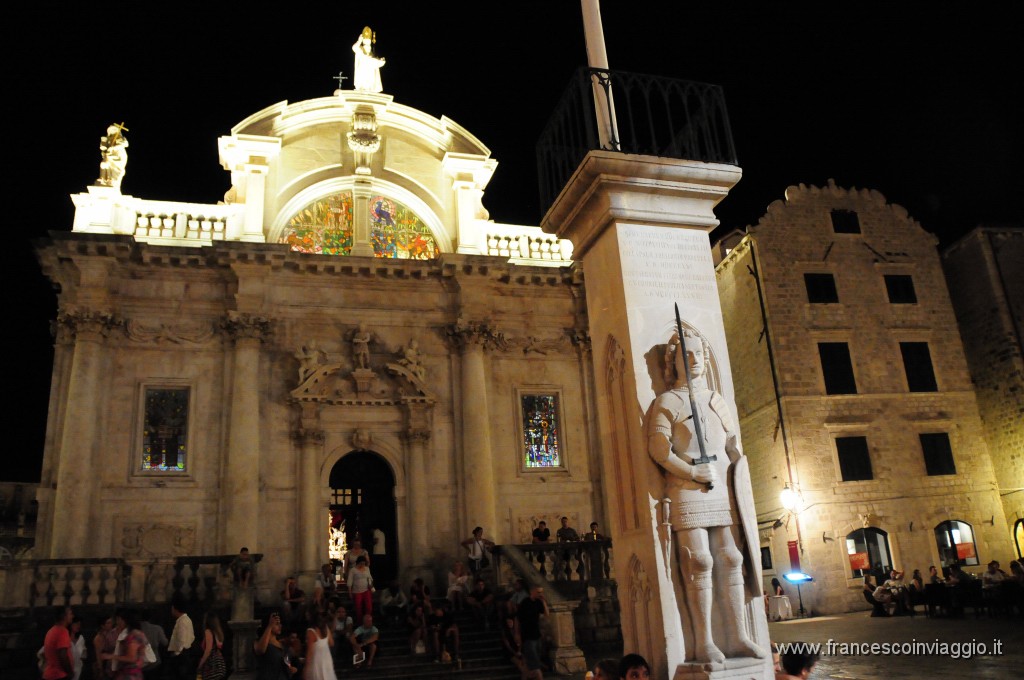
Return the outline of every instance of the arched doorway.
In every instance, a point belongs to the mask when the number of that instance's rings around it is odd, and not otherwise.
[[[335,524],[343,521],[348,545],[357,537],[371,554],[371,570],[378,588],[385,587],[390,580],[397,577],[398,567],[397,523],[394,474],[386,460],[374,451],[360,450],[344,455],[332,468],[329,480],[331,491],[330,507]]]

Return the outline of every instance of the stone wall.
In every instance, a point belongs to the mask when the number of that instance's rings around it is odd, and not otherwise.
[[[1009,532],[1024,518],[1024,423],[1024,356],[1020,336],[1024,314],[1024,229],[994,228],[977,228],[943,253],[943,264],[976,392],[986,440],[996,471]],[[1020,537],[1015,556],[1024,550],[1024,537]]]
[[[990,559],[1008,560],[1011,556],[996,480],[936,246],[938,241],[905,213],[875,191],[841,189],[830,183],[828,187],[791,187],[717,267],[746,454],[750,459],[763,536],[770,543],[776,575],[790,570],[787,541],[798,541],[801,567],[816,580],[801,589],[805,608],[817,612],[837,612],[866,607],[847,555],[846,535],[866,525],[887,531],[893,564],[909,573],[940,562],[933,527],[948,519],[972,524],[981,565]],[[819,342],[847,342],[858,393],[827,396],[817,348]],[[909,392],[899,342],[927,342],[936,378],[937,392]],[[842,481],[834,439],[847,436],[866,436],[874,478],[863,481]],[[927,476],[919,433],[948,432],[957,474]],[[831,274],[836,282],[838,303],[808,303],[804,273]],[[911,275],[918,303],[890,304],[884,280],[885,274]],[[830,217],[833,209],[854,211],[860,220],[860,234],[834,233]],[[775,361],[786,440],[778,423],[766,343],[770,341]],[[793,514],[782,509],[778,494],[786,481],[801,494],[802,504]],[[756,259],[768,321],[767,336],[761,337],[762,321],[750,270]]]

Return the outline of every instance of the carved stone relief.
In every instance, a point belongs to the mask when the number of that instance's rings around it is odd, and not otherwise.
[[[123,558],[144,559],[166,558],[189,554],[194,551],[196,528],[194,524],[135,523],[127,523],[122,526],[121,550]]]

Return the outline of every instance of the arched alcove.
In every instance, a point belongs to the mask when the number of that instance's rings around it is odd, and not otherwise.
[[[329,478],[331,514],[336,525],[343,522],[348,545],[357,537],[371,554],[371,570],[376,581],[382,585],[396,577],[398,561],[397,512],[395,493],[395,476],[387,460],[377,452],[366,450],[354,450],[340,458],[332,467]]]

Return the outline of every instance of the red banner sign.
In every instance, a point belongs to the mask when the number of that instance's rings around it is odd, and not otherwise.
[[[790,540],[788,543],[788,549],[791,565],[791,570],[795,572],[799,572],[801,571],[798,541],[794,540]]]
[[[867,552],[858,552],[849,554],[849,559],[852,570],[865,570],[870,569],[870,560]]]
[[[973,543],[957,543],[956,546],[957,556],[959,560],[963,560],[976,557],[975,551],[975,547]]]

